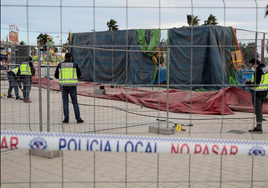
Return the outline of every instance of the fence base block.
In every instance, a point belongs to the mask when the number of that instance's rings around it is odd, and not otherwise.
[[[153,126],[149,126],[149,132],[155,133],[158,134],[167,134],[167,135],[171,134],[175,134],[175,129],[172,127],[166,128],[168,127],[154,125]]]
[[[105,95],[106,94],[106,90],[104,89],[95,89],[95,95]]]
[[[29,153],[35,155],[46,158],[52,159],[58,157],[62,157],[63,153],[63,151],[56,150],[50,151],[52,150],[29,150]]]

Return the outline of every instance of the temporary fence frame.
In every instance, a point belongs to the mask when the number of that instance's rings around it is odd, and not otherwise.
[[[61,97],[58,92],[51,89],[51,83],[50,79],[45,80],[47,89],[42,88],[42,71],[40,50],[44,45],[30,45],[30,27],[29,8],[42,6],[40,5],[29,5],[29,0],[27,0],[26,5],[0,5],[4,7],[26,7],[27,19],[27,47],[34,47],[38,49],[38,86],[32,89],[32,95],[34,103],[30,104],[19,103],[8,99],[1,99],[1,159],[1,186],[6,187],[84,187],[180,187],[223,187],[227,186],[234,187],[253,187],[259,185],[264,187],[268,185],[265,168],[268,167],[267,157],[261,157],[255,155],[264,156],[267,152],[267,131],[260,135],[244,132],[255,126],[254,114],[237,113],[231,116],[219,115],[201,115],[190,113],[175,114],[169,111],[170,103],[169,65],[167,73],[167,84],[161,85],[147,84],[123,85],[126,96],[130,93],[136,92],[133,87],[149,91],[154,90],[159,100],[154,104],[159,108],[154,110],[136,105],[131,103],[131,98],[127,98],[123,101],[114,101],[96,97],[95,91],[99,83],[94,82],[92,87],[84,88],[88,93],[92,92],[93,96],[87,98],[79,96],[80,105],[83,116],[87,121],[81,125],[71,122],[67,125],[62,124],[63,114]],[[79,138],[86,138],[95,139],[97,143],[101,143],[101,139],[108,138],[122,138],[123,152],[96,152],[97,147],[90,152],[64,151],[60,158],[46,159],[33,155],[31,149],[37,149],[38,144],[47,144],[48,149],[59,150],[59,141],[53,142],[58,135],[62,139],[61,148],[65,144],[70,146],[70,150],[75,150],[75,143],[79,143]],[[100,50],[109,50],[97,45],[89,46],[80,46],[62,45],[63,33],[63,8],[93,8],[93,30],[96,31],[96,8],[112,8],[116,6],[97,6],[95,0],[91,6],[64,6],[62,0],[59,5],[46,5],[42,7],[55,7],[60,9],[60,45],[51,45],[47,43],[47,55],[50,47],[63,47]],[[186,132],[178,131],[171,135],[152,134],[147,131],[149,125],[163,126],[169,128],[175,125],[195,124],[186,128]],[[253,31],[255,44],[255,53],[258,48],[264,49],[265,43],[260,44],[259,33],[263,34],[263,42],[266,33],[258,31],[258,21],[256,17],[256,31]],[[226,156],[223,144],[218,143],[227,143],[230,147],[235,145],[242,156]],[[126,9],[126,30],[130,29],[128,25],[129,9],[145,8],[144,7],[129,6],[129,0],[125,0],[125,6],[117,6]],[[221,148],[224,152],[219,155],[207,155],[209,151],[213,151],[213,143],[219,144],[214,149]],[[159,25],[161,29],[161,0],[159,0],[156,6],[151,5],[146,8],[159,9]],[[166,91],[166,107],[164,111],[160,109],[162,99],[160,95],[162,91]],[[154,143],[150,141],[155,139],[161,141],[163,150],[154,148]],[[6,92],[8,87],[7,81],[1,81],[1,93]],[[192,0],[189,7],[192,15],[195,9],[201,9],[206,7],[195,7]],[[238,134],[228,133],[229,129],[236,129],[245,130]],[[52,69],[47,62],[47,79],[52,75]],[[224,26],[226,21],[226,9],[231,8],[226,6],[223,0],[224,20]],[[190,108],[192,108],[193,91],[189,92]],[[128,50],[126,45],[126,50],[120,50],[127,53],[132,52],[142,52],[142,50]],[[125,152],[124,148],[136,150],[144,153]],[[156,155],[145,152],[146,147],[150,148]],[[188,152],[187,145],[194,142],[196,147],[191,147]],[[108,51],[120,51],[116,46],[105,46],[114,48]],[[161,151],[169,153],[173,152],[180,155],[169,155],[161,153]],[[237,149],[233,147],[228,154],[236,153]],[[112,148],[116,148],[117,143],[114,139]],[[193,155],[194,151],[199,152],[203,155]],[[173,148],[166,140],[174,142]],[[257,7],[249,7],[258,10],[257,1],[254,1]],[[191,52],[196,45],[190,44]],[[195,54],[191,53],[191,64]],[[169,54],[167,58],[170,58],[170,50],[164,52]],[[17,147],[24,150],[11,150]],[[237,31],[248,31],[250,30],[237,29]],[[127,146],[125,140],[131,140]],[[155,118],[164,120],[156,122]],[[71,116],[73,116],[71,106],[70,108]],[[181,84],[181,87],[190,86]],[[161,53],[164,51],[151,51]],[[191,66],[190,74],[193,74]],[[195,86],[191,82],[190,87]],[[224,87],[227,85],[215,85]],[[225,97],[222,95],[222,103]],[[44,145],[40,149],[44,149]]]

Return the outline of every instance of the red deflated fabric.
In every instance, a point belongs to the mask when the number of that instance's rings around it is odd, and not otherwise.
[[[169,97],[167,95],[167,91],[151,91],[133,88],[120,87],[122,86],[112,88],[110,85],[90,83],[90,82],[83,83],[79,82],[77,88],[78,95],[107,99],[113,100],[124,101],[130,102],[141,106],[159,110],[166,111],[167,109],[167,97],[169,98],[169,111],[176,113],[210,114],[221,114],[225,115],[234,114],[235,111],[244,112],[254,112],[252,103],[251,102],[251,94],[243,90],[236,87],[231,87],[222,89],[218,91],[197,92],[193,91],[179,90],[174,90],[176,89],[169,90]],[[100,85],[105,85],[106,95],[94,95],[94,86],[97,90]],[[51,80],[49,83],[50,85],[50,89],[60,91],[59,83]],[[47,81],[46,77],[41,79],[42,85],[41,83],[42,88],[47,88]],[[263,108],[263,113],[268,114],[268,103],[264,103]],[[38,83],[36,81],[33,85],[38,87]]]

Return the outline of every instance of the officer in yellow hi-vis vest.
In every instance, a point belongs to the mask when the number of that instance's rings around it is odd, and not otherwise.
[[[17,76],[18,74],[19,67],[18,69],[18,67],[11,70],[9,69],[7,69],[7,75],[9,83],[9,87],[8,91],[7,98],[14,98],[11,94],[13,88],[14,88],[15,96],[16,96],[16,100],[22,100],[22,98],[20,98],[18,90],[18,85],[21,89],[21,85],[20,81]]]
[[[32,62],[32,58],[30,57],[29,57],[25,59],[25,61],[20,64],[18,72],[20,80],[22,81],[23,85],[23,101],[26,103],[32,103],[31,99],[30,101],[29,99],[31,88],[32,80],[32,76],[36,75],[35,74],[35,71],[34,66]]]
[[[65,56],[65,61],[59,64],[57,67],[54,75],[56,79],[59,79],[59,84],[61,89],[63,102],[64,117],[63,123],[69,123],[69,101],[68,94],[70,94],[75,114],[75,117],[77,121],[77,123],[81,123],[85,122],[81,119],[80,114],[80,112],[77,99],[77,87],[78,79],[81,75],[81,72],[77,63],[72,62],[72,57],[70,53],[66,53]]]
[[[254,73],[251,80],[246,81],[245,84],[249,86],[251,91],[251,95],[252,101],[254,107],[254,111],[256,115],[256,126],[253,130],[249,130],[249,132],[254,133],[261,133],[263,132],[262,128],[263,114],[262,110],[264,101],[265,101],[268,92],[268,69],[265,65],[260,63],[258,59],[251,59],[249,63]]]

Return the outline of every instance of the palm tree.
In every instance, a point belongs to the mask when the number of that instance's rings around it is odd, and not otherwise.
[[[47,41],[48,34],[47,36],[46,32],[45,34],[40,33],[42,34],[39,34],[38,38],[37,36],[37,44],[39,41],[40,45],[46,45]],[[41,51],[46,51],[46,46],[44,46],[42,50],[41,48]]]
[[[203,25],[217,25],[218,23],[216,17],[213,15],[211,13],[207,20],[205,20]]]
[[[268,16],[268,3],[265,9],[265,12],[264,17]]]
[[[187,22],[189,25],[190,26],[198,26],[199,24],[200,19],[198,19],[198,16],[190,15],[187,14]]]
[[[117,31],[118,29],[118,25],[115,24],[118,22],[112,19],[108,22],[107,21],[107,26],[109,29],[109,31]]]

